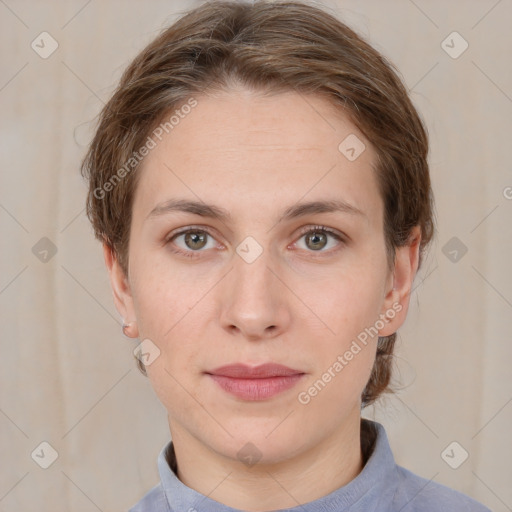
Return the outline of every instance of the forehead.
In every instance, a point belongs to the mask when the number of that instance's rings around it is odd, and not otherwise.
[[[296,203],[303,197],[308,200],[340,198],[371,214],[373,208],[378,216],[379,197],[373,167],[375,155],[370,143],[345,114],[323,97],[289,92],[267,96],[244,89],[194,97],[198,104],[187,114],[182,114],[176,124],[162,138],[144,159],[134,204],[134,213],[146,215],[160,202],[176,197],[193,199],[222,205],[244,216],[249,208],[254,216],[257,210]]]

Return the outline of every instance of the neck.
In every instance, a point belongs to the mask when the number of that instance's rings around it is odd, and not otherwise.
[[[226,457],[211,449],[179,425],[170,421],[171,432],[177,465],[177,476],[184,484],[209,498],[233,508],[240,509],[250,512],[261,512],[289,508],[310,502],[327,495],[345,485],[355,478],[363,468],[365,459],[361,450],[361,432],[359,410],[357,416],[317,444],[277,463],[258,463],[249,467],[236,460]]]

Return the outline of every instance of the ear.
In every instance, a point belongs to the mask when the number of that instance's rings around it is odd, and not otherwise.
[[[104,260],[107,268],[115,306],[122,318],[125,324],[131,323],[133,326],[130,331],[130,337],[136,338],[139,335],[136,323],[136,318],[132,295],[128,279],[121,267],[113,250],[105,241],[103,245]]]
[[[421,238],[420,226],[415,226],[412,230],[407,244],[395,250],[395,260],[393,272],[388,280],[385,298],[381,312],[381,318],[384,320],[385,326],[379,330],[379,336],[388,336],[396,332],[401,325],[405,322],[409,305],[412,285],[418,269],[419,259],[419,250]]]

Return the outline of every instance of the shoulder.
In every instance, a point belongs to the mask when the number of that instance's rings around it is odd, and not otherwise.
[[[171,512],[161,484],[160,483],[154,487],[147,492],[138,503],[137,503],[127,512]]]
[[[396,505],[399,505],[402,512],[425,512],[434,510],[437,512],[492,512],[487,507],[466,495],[441,484],[421,477],[402,467],[397,465],[396,467],[398,480],[397,490],[394,499]]]

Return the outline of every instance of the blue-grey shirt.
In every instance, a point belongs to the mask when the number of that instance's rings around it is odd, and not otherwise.
[[[361,428],[373,433],[373,441],[366,447],[362,446],[364,466],[362,470],[352,481],[327,495],[310,502],[281,510],[281,512],[445,512],[491,512],[485,506],[465,495],[440,484],[420,477],[395,463],[384,427],[379,423],[366,419],[361,419]],[[176,460],[172,440],[159,453],[157,464],[161,481],[146,494],[129,512],[242,512],[214,500],[190,488],[180,481],[176,475]]]

